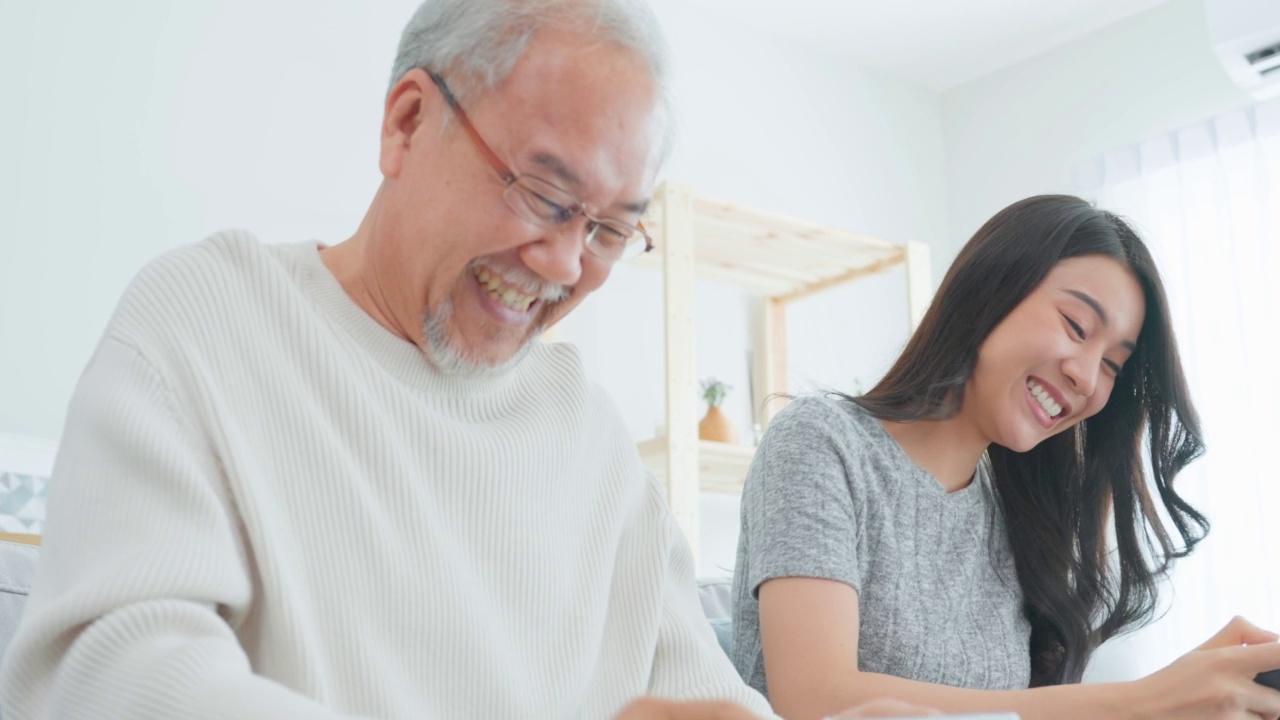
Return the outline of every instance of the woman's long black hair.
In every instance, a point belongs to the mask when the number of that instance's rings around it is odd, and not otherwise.
[[[1096,415],[1020,454],[993,443],[988,450],[994,489],[1004,512],[1031,633],[1032,686],[1079,682],[1090,654],[1107,638],[1150,621],[1157,606],[1158,582],[1174,560],[1189,554],[1209,530],[1208,520],[1173,490],[1173,479],[1204,450],[1199,422],[1188,391],[1171,326],[1166,296],[1152,257],[1143,242],[1123,220],[1076,197],[1053,195],[1028,198],[1007,207],[986,223],[963,248],[949,270],[920,325],[887,375],[869,393],[852,399],[876,417],[890,421],[937,420],[954,416],[960,409],[983,340],[1063,259],[1096,254],[1116,259],[1130,269],[1142,288],[1147,311],[1136,349],[1117,378],[1108,402]],[[1107,535],[1109,520],[1114,522],[1115,553],[1112,558]]]

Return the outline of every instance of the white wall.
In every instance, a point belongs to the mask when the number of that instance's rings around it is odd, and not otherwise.
[[[677,0],[653,1],[672,43],[681,139],[664,176],[690,185],[699,193],[901,241],[939,242],[945,235],[945,188],[939,100],[934,92],[817,53]],[[788,313],[791,389],[850,388],[856,379],[866,386],[885,369],[907,338],[905,276],[897,271],[799,302]],[[654,272],[620,267],[608,284],[563,323],[560,336],[581,346],[592,374],[614,392],[637,438],[650,437],[663,421],[660,280]],[[706,284],[697,293],[698,378],[714,375],[734,385],[726,407],[746,443],[750,435],[746,350],[749,346],[745,293]],[[738,531],[738,498],[703,495],[700,568],[709,575],[733,567]]]
[[[1202,0],[1172,0],[1028,61],[949,91],[942,96],[949,199],[949,258],[993,214],[1013,201],[1035,194],[1076,191],[1071,178],[1072,167],[1106,150],[1159,136],[1170,130],[1250,102],[1249,95],[1234,86],[1214,56],[1207,32]]]
[[[339,240],[353,232],[377,184],[376,141],[382,98],[396,41],[417,0],[372,3],[349,0],[187,0],[64,1],[53,3],[0,1],[0,432],[57,438],[70,393],[118,298],[133,274],[152,256],[225,227],[247,227],[268,241]],[[674,0],[653,0],[673,46],[682,137],[664,176],[690,185],[700,193],[902,241],[940,242],[946,235],[945,167],[939,98],[933,92],[834,60]],[[637,439],[650,436],[663,419],[659,279],[655,273],[626,267],[562,325],[561,338],[581,345],[590,372],[613,392]],[[793,379],[797,388],[870,383],[906,339],[905,288],[900,273],[803,301],[790,316]],[[737,291],[709,286],[698,289],[699,376],[716,375],[736,386],[727,407],[747,436],[746,297]],[[737,531],[736,499],[707,497],[702,567],[732,567]]]
[[[225,227],[249,227],[270,241],[344,238],[357,224],[377,182],[376,145],[380,98],[406,5],[347,3],[121,1],[36,3],[8,0],[0,3],[0,261],[0,430],[56,439],[73,386],[124,287],[136,271],[155,255]]]

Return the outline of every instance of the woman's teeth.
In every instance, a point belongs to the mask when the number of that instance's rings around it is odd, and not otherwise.
[[[1032,380],[1028,380],[1027,386],[1031,393],[1050,417],[1055,418],[1061,413],[1063,409],[1042,386]]]
[[[525,312],[537,300],[536,296],[527,295],[509,286],[504,285],[501,277],[483,267],[477,267],[474,271],[476,278],[489,295],[503,305],[516,312]]]

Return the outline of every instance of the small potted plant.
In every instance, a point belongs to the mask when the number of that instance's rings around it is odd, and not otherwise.
[[[731,386],[713,377],[701,381],[702,398],[707,402],[708,408],[706,414],[699,424],[699,439],[733,444],[737,442],[737,431],[726,415],[721,411],[720,407],[726,397]]]

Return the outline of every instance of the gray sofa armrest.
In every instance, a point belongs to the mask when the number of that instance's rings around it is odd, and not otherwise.
[[[0,541],[0,656],[6,651],[15,634],[29,595],[36,572],[39,550],[34,546],[5,541]]]

